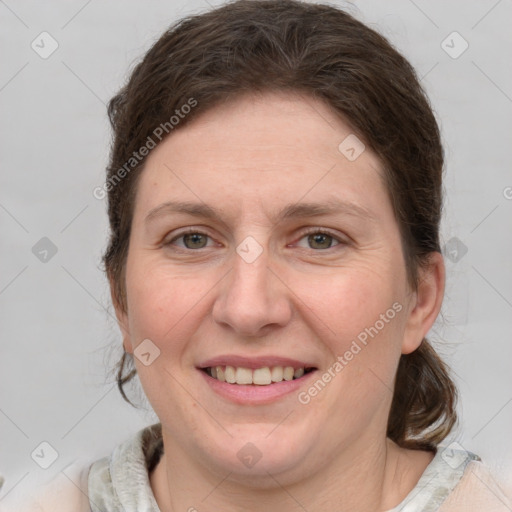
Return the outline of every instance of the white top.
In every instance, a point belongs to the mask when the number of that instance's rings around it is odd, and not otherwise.
[[[156,465],[163,452],[160,422],[141,430],[131,438],[117,446],[112,454],[86,466],[75,465],[71,468],[66,468],[65,475],[60,474],[51,482],[38,492],[38,497],[28,505],[16,504],[16,512],[32,511],[51,512],[71,511],[82,512],[160,512],[149,482],[149,474]],[[512,498],[506,496],[503,489],[476,455],[460,448],[451,446],[446,449],[439,449],[415,486],[403,501],[388,512],[512,512]]]

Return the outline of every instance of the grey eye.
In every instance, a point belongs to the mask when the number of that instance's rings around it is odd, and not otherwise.
[[[183,235],[182,236],[185,247],[192,249],[196,249],[205,247],[207,242],[207,235],[199,233],[191,233]]]

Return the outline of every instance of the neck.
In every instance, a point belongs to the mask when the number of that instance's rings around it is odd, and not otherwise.
[[[182,447],[163,431],[165,451],[159,463],[150,476],[150,483],[161,512],[172,512],[178,510],[198,510],[206,512],[217,510],[231,511],[248,510],[259,512],[274,510],[289,512],[301,509],[310,512],[323,512],[328,507],[339,512],[349,512],[386,511],[399,504],[412,489],[433,457],[433,453],[402,449],[386,437],[369,443],[367,439],[359,439],[357,445],[353,444],[314,474],[302,479],[291,480],[282,474],[269,474],[258,486],[252,478],[246,482],[231,473],[222,474],[212,472],[190,458]]]

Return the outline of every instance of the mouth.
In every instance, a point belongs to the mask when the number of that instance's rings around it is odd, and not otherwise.
[[[254,385],[257,386],[269,386],[286,381],[298,380],[317,369],[315,367],[303,366],[265,366],[257,368],[249,368],[241,366],[221,365],[199,368],[210,377],[218,381],[235,385],[246,386]]]
[[[301,360],[275,355],[260,355],[255,357],[231,354],[220,355],[203,361],[196,367],[204,382],[215,395],[238,405],[261,405],[270,404],[288,397],[292,397],[313,378],[319,367],[314,364],[312,360]]]

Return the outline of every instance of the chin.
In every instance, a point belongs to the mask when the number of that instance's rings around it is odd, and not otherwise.
[[[276,482],[272,477],[278,478],[278,475],[287,475],[287,479],[297,480],[306,467],[310,471],[310,462],[307,455],[314,449],[316,437],[306,430],[302,431],[292,428],[276,427],[274,431],[267,425],[253,425],[237,425],[237,432],[232,438],[226,435],[219,439],[216,449],[211,450],[214,439],[206,437],[209,441],[209,446],[198,450],[201,452],[208,451],[212,465],[226,473],[231,473],[230,479],[242,482],[251,487],[275,487]]]

